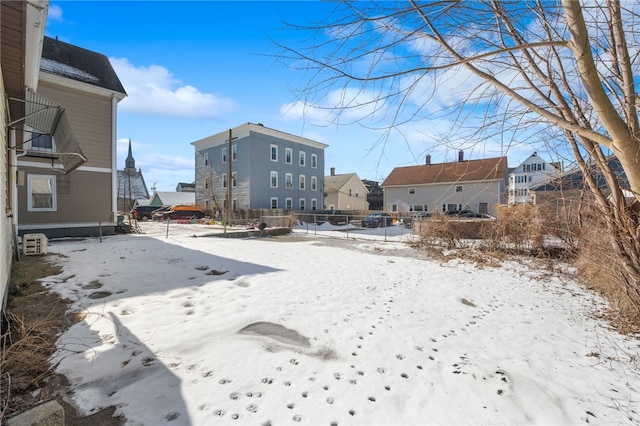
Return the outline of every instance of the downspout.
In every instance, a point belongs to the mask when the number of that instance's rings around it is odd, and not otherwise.
[[[8,188],[9,194],[8,198],[10,211],[6,212],[10,220],[12,228],[13,249],[15,250],[16,259],[19,259],[19,250],[17,241],[18,231],[18,183],[17,150],[15,149],[16,145],[16,130],[8,125],[7,129],[8,135],[8,141],[10,148],[7,153],[8,167]]]
[[[118,208],[117,203],[117,154],[117,101],[116,94],[113,92],[112,97],[111,123],[112,121],[111,133],[112,155],[112,160],[111,164],[112,172],[112,188],[111,192],[112,198],[112,222],[117,223]]]

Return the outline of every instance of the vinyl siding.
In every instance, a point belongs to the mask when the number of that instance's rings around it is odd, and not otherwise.
[[[18,202],[20,224],[37,225],[72,223],[72,224],[85,223],[112,222],[114,218],[111,203],[111,174],[76,170],[66,176],[52,169],[28,167],[20,167],[24,174],[24,186],[19,187]],[[32,212],[27,211],[27,178],[28,174],[41,175],[56,175],[56,187],[57,207],[56,211]]]
[[[6,124],[6,100],[2,77],[0,79],[0,99],[2,112],[0,115],[0,213],[0,253],[0,311],[4,306],[5,301],[4,298],[9,284],[13,249],[12,218],[5,214],[9,210],[11,193],[8,188],[11,183],[8,179],[8,160]]]
[[[112,139],[111,135],[112,111],[112,102],[111,98],[83,92],[69,88],[55,86],[46,82],[40,82],[37,92],[51,99],[65,107],[70,124],[84,154],[88,161],[82,166],[87,167],[93,167],[112,168]]]
[[[286,198],[293,199],[293,208],[297,209],[300,197],[305,199],[307,209],[311,209],[311,199],[317,199],[318,208],[322,208],[323,200],[322,192],[324,168],[324,150],[254,131],[250,131],[232,142],[238,146],[238,159],[232,163],[232,171],[237,173],[238,186],[232,189],[232,199],[236,199],[239,209],[271,208],[271,197],[278,198],[278,208],[284,208]],[[212,190],[206,190],[204,186],[205,177],[209,177],[219,204],[223,206],[227,191],[222,186],[222,174],[228,174],[228,163],[222,163],[222,150],[229,145],[225,143],[206,148],[196,148],[195,158],[196,168],[196,191],[198,203],[204,204],[204,200]],[[278,171],[278,188],[270,188],[270,171]],[[288,165],[285,160],[285,148],[291,148],[293,152],[292,163]],[[292,173],[293,188],[285,188],[285,173]],[[278,146],[278,161],[271,161],[271,144]],[[298,162],[300,150],[306,152],[306,165],[302,168]],[[306,178],[305,190],[300,190],[298,184],[299,174],[304,174]],[[311,176],[317,177],[317,190],[311,191]],[[311,154],[317,155],[317,168],[311,168]],[[204,153],[208,156],[209,167],[204,165]],[[231,158],[230,151],[227,159]]]
[[[409,206],[418,204],[426,205],[429,212],[442,212],[442,204],[460,204],[464,207],[478,213],[480,203],[487,203],[489,214],[495,214],[495,207],[500,204],[504,189],[504,183],[501,181],[461,182],[442,184],[414,185],[393,187],[386,187],[384,195],[385,200],[384,207],[385,211],[390,211],[393,204],[398,204],[398,212],[403,213],[409,212]],[[462,186],[462,192],[456,192],[456,186]],[[409,188],[415,188],[415,194],[409,194]]]

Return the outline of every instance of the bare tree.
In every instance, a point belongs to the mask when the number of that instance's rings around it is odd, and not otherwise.
[[[295,60],[297,65],[310,74],[309,83],[301,92],[305,109],[329,108],[334,120],[342,122],[349,117],[363,125],[387,129],[387,136],[411,122],[453,117],[449,134],[477,141],[500,140],[505,144],[544,138],[581,168],[586,183],[603,218],[622,275],[621,284],[640,314],[640,230],[638,216],[640,200],[640,129],[638,121],[639,40],[638,3],[612,0],[546,2],[541,0],[493,1],[410,1],[404,2],[339,2],[333,13],[319,24],[310,26],[290,25],[296,31],[310,31],[313,37],[300,45],[282,46],[285,60]],[[336,90],[341,94],[334,105],[323,104],[320,100]],[[610,165],[615,156],[627,176],[624,180]],[[596,173],[606,181],[606,189],[599,185]],[[631,194],[632,208],[626,203],[625,194]],[[443,136],[442,140],[449,141],[452,136]]]

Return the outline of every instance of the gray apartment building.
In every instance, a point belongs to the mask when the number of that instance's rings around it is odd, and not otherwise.
[[[228,185],[231,185],[231,207],[233,211],[252,209],[276,209],[310,211],[323,209],[324,150],[328,145],[266,127],[262,124],[246,123],[232,129],[224,131],[191,143],[195,149],[195,171],[196,203],[209,212],[225,211]]]

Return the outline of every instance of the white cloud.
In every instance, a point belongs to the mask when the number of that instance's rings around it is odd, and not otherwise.
[[[48,15],[47,19],[49,20],[56,21],[60,21],[60,22],[64,21],[63,16],[63,12],[61,7],[57,5],[50,5],[48,9]]]
[[[216,118],[236,108],[233,100],[208,93],[204,93],[190,85],[184,85],[165,67],[153,64],[147,67],[133,65],[125,58],[109,58],[128,95],[119,105],[121,111],[132,112],[146,115],[180,117],[199,119],[204,118]]]
[[[329,124],[348,124],[379,119],[380,111],[384,112],[387,108],[380,108],[384,102],[379,95],[362,89],[345,87],[330,91],[320,102],[314,103],[301,100],[280,106],[280,112],[285,120],[299,120],[304,119],[314,125],[325,126]]]

